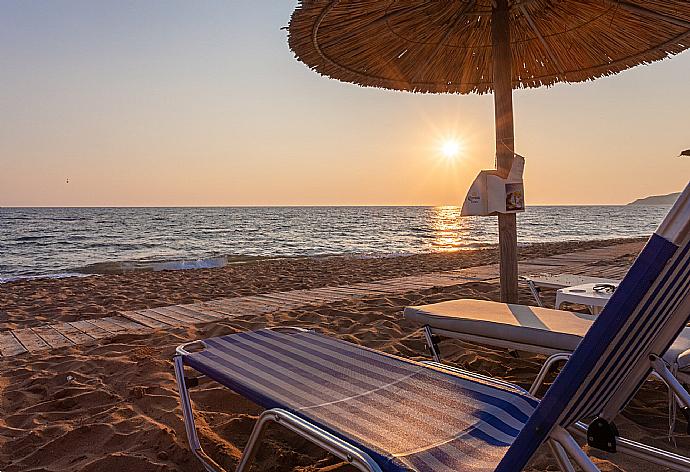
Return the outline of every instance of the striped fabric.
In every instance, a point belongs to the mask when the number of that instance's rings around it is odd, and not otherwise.
[[[284,331],[267,329],[204,340],[206,348],[200,352],[183,356],[186,364],[266,408],[282,408],[300,416],[361,448],[375,459],[384,470],[451,471],[488,471],[494,469],[531,415],[538,402],[523,391],[467,375],[456,374],[365,348],[308,331]]]
[[[498,467],[500,471],[521,469],[556,424],[567,428],[577,421],[598,416],[611,421],[650,374],[649,354],[660,356],[668,349],[690,318],[690,186],[685,189],[657,233],[653,235],[604,309],[581,342]]]

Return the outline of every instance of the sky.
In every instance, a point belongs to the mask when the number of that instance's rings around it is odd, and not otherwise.
[[[296,60],[287,45],[285,27],[296,1],[78,0],[3,0],[0,4],[0,206],[413,205],[460,205],[476,173],[494,166],[493,100],[491,95],[424,95],[364,88],[321,77]],[[690,148],[690,51],[673,58],[592,82],[514,92],[516,152],[526,157],[525,182],[526,204],[622,204],[642,196],[680,191],[690,179],[690,158],[678,158],[679,151]],[[456,159],[445,159],[439,148],[451,137],[462,144]]]

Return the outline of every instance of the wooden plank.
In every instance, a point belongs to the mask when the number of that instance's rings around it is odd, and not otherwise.
[[[272,293],[262,294],[262,298],[268,298],[276,300],[282,303],[280,304],[284,305],[288,302],[295,307],[303,306],[315,303],[323,303],[323,299],[319,298],[312,294],[309,296],[301,295],[297,294],[293,294],[289,292],[274,292]]]
[[[168,311],[178,313],[195,319],[197,323],[204,323],[208,322],[217,321],[220,317],[219,315],[211,312],[207,312],[201,309],[188,308],[187,306],[177,305],[163,307]]]
[[[299,308],[305,305],[301,302],[284,298],[273,294],[264,294],[266,295],[261,295],[261,299],[271,302],[277,302],[276,307],[271,311],[280,311],[288,309],[292,309]]]
[[[402,282],[397,282],[386,285],[394,289],[390,294],[394,295],[406,293],[423,291],[428,289],[433,286],[427,285],[423,285],[406,283]]]
[[[352,293],[353,291],[362,291],[362,289],[357,289],[346,286],[335,286],[333,287],[322,287],[318,289],[312,289],[302,295],[301,299],[304,303],[308,303],[312,304],[317,303],[323,304],[341,300],[339,293]]]
[[[198,304],[192,304],[188,305],[178,305],[167,308],[183,310],[191,315],[195,316],[208,321],[215,321],[221,318],[218,314],[206,309]]]
[[[562,256],[560,257],[554,257],[550,258],[552,261],[563,262],[567,265],[568,264],[596,263],[597,262],[605,262],[606,260],[602,258],[598,257],[592,258],[578,257],[574,256],[570,257]]]
[[[549,256],[551,259],[562,260],[568,260],[591,261],[595,261],[602,260],[603,256],[600,254],[573,253],[572,253],[566,254],[560,254]]]
[[[353,290],[359,292],[366,294],[370,294],[371,290],[364,287],[360,287],[355,284],[351,285],[343,285],[335,286],[335,288],[344,289],[344,290],[353,291]]]
[[[374,283],[360,283],[351,286],[360,288],[374,292],[378,292],[382,294],[387,294],[394,290],[390,287]]]
[[[394,284],[388,284],[383,281],[377,281],[366,285],[366,287],[372,290],[375,290],[383,294],[388,294],[397,292],[398,290]]]
[[[222,317],[233,317],[242,316],[242,312],[238,310],[234,310],[218,305],[219,306],[210,307],[214,312],[218,314]],[[259,313],[251,313],[254,314],[261,314]]]
[[[463,280],[459,275],[457,279],[452,279],[444,277],[431,276],[420,277],[419,281],[428,284],[432,284],[433,287],[445,287],[449,286],[456,285]]]
[[[117,324],[110,321],[105,318],[100,318],[98,319],[89,319],[88,322],[95,325],[104,330],[107,331],[113,335],[116,335],[126,333],[128,330]]]
[[[47,349],[51,347],[33,331],[29,328],[23,328],[25,329],[13,330],[12,332],[14,335],[29,352],[34,352]]]
[[[271,292],[259,294],[251,298],[261,302],[280,306],[284,305],[286,301],[291,303],[298,304],[303,303],[303,300],[297,295],[290,295],[286,292]]]
[[[333,292],[330,287],[322,287],[318,288],[309,290],[310,295],[318,297],[328,303],[339,301],[343,300],[344,298],[342,294]]]
[[[233,301],[231,300],[235,300],[238,298],[220,298],[218,299],[213,299],[208,301],[195,303],[197,304],[195,305],[204,306],[208,306],[209,304],[226,303]]]
[[[282,295],[283,293],[288,294],[291,298],[301,302],[306,305],[306,304],[321,303],[329,303],[336,299],[332,296],[325,295],[325,292],[319,292],[323,287],[321,288],[313,289],[299,290],[287,292],[277,292],[272,295],[280,294]]]
[[[277,293],[265,293],[267,294],[262,294],[256,297],[257,300],[267,304],[270,304],[278,308],[282,308],[287,305],[292,306],[297,306],[302,305],[302,301],[295,300]]]
[[[564,273],[578,275],[584,275],[597,276],[595,271],[593,271],[591,266],[574,266],[567,269],[569,270],[558,272],[560,273]]]
[[[264,314],[274,310],[273,308],[269,309],[265,307],[254,308],[252,309],[245,306],[240,306],[232,304],[222,303],[215,303],[213,304],[209,303],[205,308],[226,317],[233,316],[240,316],[246,314]]]
[[[549,257],[542,257],[538,258],[529,259],[524,262],[531,264],[537,265],[558,266],[566,266],[570,263],[566,261],[553,259]]]
[[[336,295],[342,294],[340,301],[345,300],[352,298],[362,298],[367,297],[373,294],[369,291],[364,289],[359,289],[347,286],[339,286],[335,287],[328,287],[329,292]]]
[[[493,279],[497,278],[499,274],[497,266],[478,266],[480,267],[463,269],[457,271],[458,274],[471,280],[480,281],[484,281]]]
[[[170,326],[169,324],[161,322],[157,320],[144,315],[140,312],[134,311],[129,311],[125,312],[120,313],[123,317],[131,320],[135,322],[154,329],[161,328],[166,328]]]
[[[604,275],[604,277],[616,279],[622,279],[627,272],[627,268],[613,267],[608,267],[598,272]]]
[[[275,309],[281,306],[281,303],[274,300],[268,300],[264,299],[259,296],[250,296],[248,297],[242,297],[230,300],[224,303],[223,306],[234,306],[244,310],[250,310],[263,309],[268,310]]]
[[[0,355],[4,357],[14,356],[23,353],[28,351],[19,341],[13,334],[11,331],[2,331],[0,334]]]
[[[64,323],[60,324],[55,324],[50,326],[71,341],[76,344],[82,344],[90,342],[94,340],[95,338],[83,332],[74,326],[70,323]]]
[[[145,331],[149,329],[148,327],[128,319],[121,316],[114,316],[112,317],[102,318],[102,319],[120,326],[128,332],[136,332]]]
[[[317,303],[321,304],[328,301],[318,294],[311,290],[307,291],[290,291],[273,293],[272,295],[275,295],[281,297],[286,297],[288,298],[304,304],[312,304]]]
[[[343,290],[336,287],[323,287],[311,290],[312,295],[320,298],[325,303],[330,303],[339,302],[347,299],[351,296],[343,291]]]
[[[38,326],[31,329],[41,338],[52,348],[57,348],[69,346],[73,346],[74,343],[50,326]]]
[[[104,338],[110,335],[108,331],[102,329],[84,320],[72,322],[70,324],[83,332],[96,339]]]
[[[434,283],[433,277],[429,276],[425,274],[420,274],[422,275],[398,277],[396,280],[405,283],[413,284],[417,284],[421,286],[427,286]]]
[[[426,280],[445,282],[453,282],[461,280],[465,280],[463,276],[455,273],[449,272],[437,272],[433,273],[425,274],[420,278]]]
[[[174,327],[184,324],[180,322],[176,319],[163,314],[159,313],[153,309],[146,309],[137,311],[138,314],[147,317],[160,323],[165,327],[173,326]]]
[[[201,320],[195,317],[173,310],[169,309],[169,307],[157,307],[149,310],[169,318],[174,322],[181,324],[197,324],[201,322],[205,322],[205,320]]]
[[[279,305],[265,306],[243,307],[239,307],[231,305],[219,305],[210,306],[208,307],[221,316],[226,317],[251,316],[261,315],[278,311],[280,309]]]
[[[560,272],[560,269],[555,268],[552,266],[539,265],[535,264],[519,263],[519,272],[521,275],[544,274],[544,273],[551,274],[556,272]]]
[[[390,284],[403,287],[416,287],[421,289],[425,289],[432,288],[435,284],[422,281],[419,277],[405,277],[403,278],[391,279]]]
[[[213,313],[222,318],[232,317],[241,315],[241,310],[227,308],[222,305],[218,304],[209,304],[204,306],[204,310],[209,311]]]
[[[359,294],[363,296],[371,296],[374,292],[370,289],[348,285],[344,286],[338,286],[334,288],[341,289],[345,293],[350,293]]]
[[[219,303],[208,303],[207,306],[212,309],[221,308],[223,312],[229,315],[262,314],[263,314],[275,311],[280,308],[280,303],[273,301],[269,302],[268,300],[252,300],[239,302],[231,301]]]
[[[261,298],[263,294],[258,294],[256,295],[248,296],[235,299],[234,301],[244,304],[252,305],[253,304],[267,305],[268,304],[279,305],[279,303],[267,303],[265,299]]]

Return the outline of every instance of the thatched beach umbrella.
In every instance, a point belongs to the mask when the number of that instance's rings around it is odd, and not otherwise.
[[[361,85],[425,93],[494,93],[496,125],[496,166],[500,174],[507,175],[512,164],[514,148],[512,100],[512,88],[546,86],[559,82],[579,82],[613,74],[637,65],[660,60],[690,47],[690,0],[309,0],[301,0],[293,14],[289,26],[289,44],[298,59],[319,73],[343,81]],[[517,242],[515,214],[499,214],[499,242],[501,257],[501,294],[504,301],[517,302]]]

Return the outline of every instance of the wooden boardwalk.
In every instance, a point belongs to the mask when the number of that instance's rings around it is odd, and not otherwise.
[[[241,315],[256,315],[311,306],[319,306],[346,300],[423,291],[428,289],[448,287],[472,282],[498,279],[498,264],[476,267],[380,280],[349,285],[268,293],[258,295],[220,299],[192,304],[161,307],[121,312],[117,316],[44,325],[37,327],[0,331],[0,357],[5,358],[23,354],[96,342],[101,339],[128,333],[134,334],[229,319]],[[605,263],[626,255],[638,253],[640,243],[627,243],[609,247],[520,261],[519,268],[520,275],[570,273],[615,278],[622,278],[627,269],[612,266]]]

